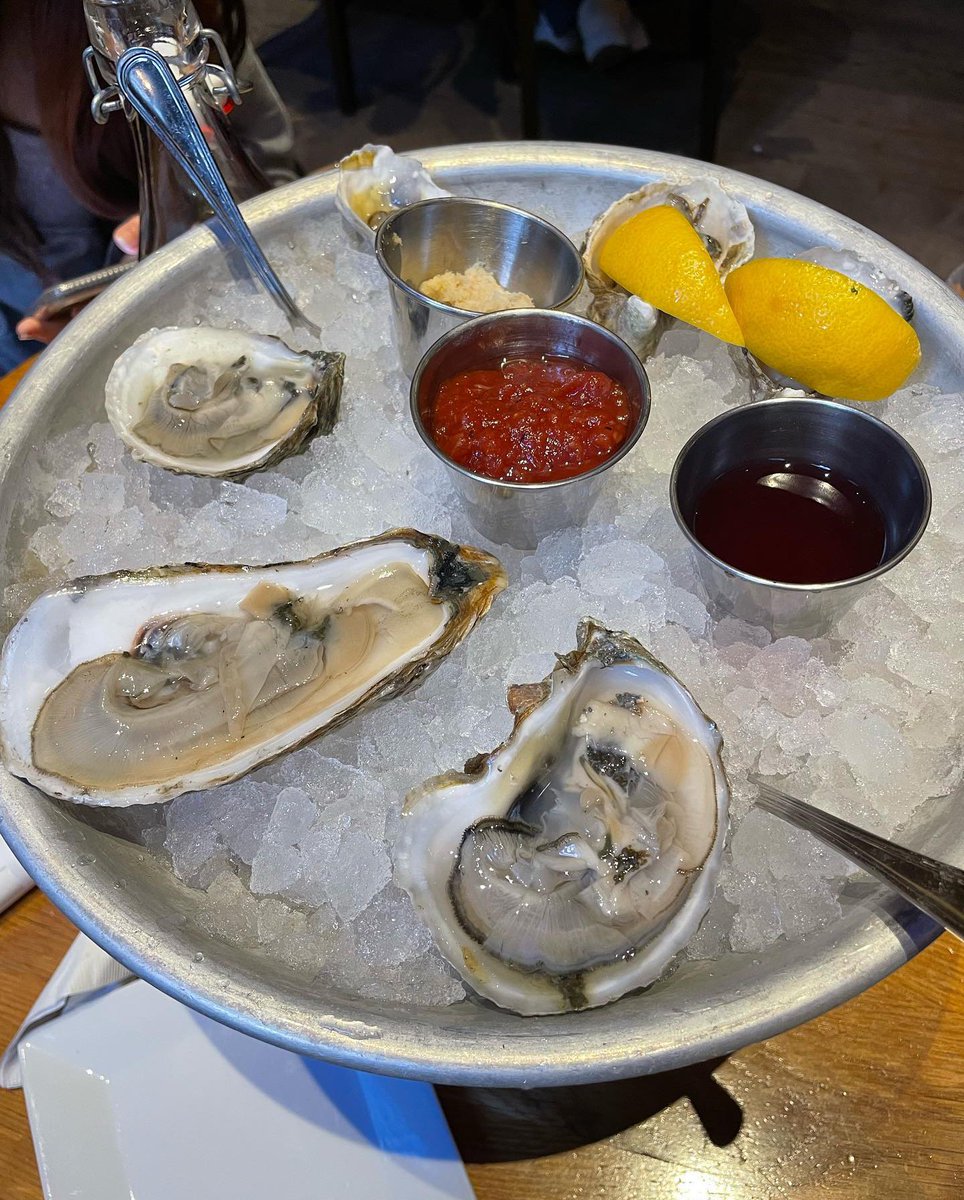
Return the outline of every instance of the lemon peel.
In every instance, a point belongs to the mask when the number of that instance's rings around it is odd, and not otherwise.
[[[872,289],[828,267],[798,259],[760,258],[739,267],[726,278],[725,291],[745,336],[747,349],[764,364],[825,395],[857,401],[883,400],[904,384],[921,359],[920,342],[912,326]]]
[[[699,234],[682,212],[668,205],[659,205],[644,210],[617,227],[604,242],[599,253],[599,266],[612,280],[654,307],[734,345],[744,346],[744,337],[724,290],[719,273]]]

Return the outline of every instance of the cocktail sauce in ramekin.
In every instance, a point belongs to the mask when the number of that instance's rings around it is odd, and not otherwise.
[[[650,386],[640,360],[620,338],[587,318],[559,310],[520,309],[479,316],[445,333],[424,356],[411,381],[410,410],[414,426],[427,448],[444,464],[461,504],[475,530],[494,544],[530,549],[549,533],[581,527],[611,469],[630,453],[644,431],[650,410]]]
[[[439,449],[460,466],[494,480],[522,483],[542,483],[572,478],[605,463],[623,445],[635,426],[636,414],[624,387],[604,372],[576,359],[548,356],[511,359],[493,367],[462,372],[442,381],[433,400],[429,432]]]

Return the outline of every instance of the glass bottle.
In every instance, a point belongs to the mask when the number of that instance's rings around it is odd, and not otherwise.
[[[114,67],[125,51],[135,46],[152,48],[162,55],[179,84],[217,164],[236,201],[241,202],[273,186],[245,151],[231,125],[227,115],[241,100],[241,89],[224,46],[217,32],[202,27],[191,0],[83,0],[91,45],[84,54],[85,69],[95,95],[91,106],[96,121],[105,122],[112,113],[123,113],[131,126],[137,157],[140,204],[140,259],[212,214],[192,183],[122,98],[117,88]],[[210,61],[213,46],[221,62]]]

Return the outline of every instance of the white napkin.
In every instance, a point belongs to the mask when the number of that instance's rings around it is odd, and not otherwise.
[[[101,994],[108,988],[130,981],[135,976],[81,933],[75,940],[58,966],[0,1059],[0,1087],[11,1089],[21,1087],[22,1083],[18,1051],[19,1041],[32,1029]]]
[[[31,878],[21,866],[1,836],[0,837],[0,913],[8,907],[34,886]]]

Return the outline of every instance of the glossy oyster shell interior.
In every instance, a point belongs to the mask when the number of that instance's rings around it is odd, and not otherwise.
[[[586,620],[578,628],[578,645],[543,683],[512,688],[508,698],[517,721],[507,742],[467,764],[464,770],[434,778],[408,795],[394,853],[397,882],[407,890],[445,958],[480,996],[524,1015],[548,1014],[603,1005],[660,977],[697,928],[715,890],[726,832],[729,797],[718,731],[679,681],[632,637]],[[592,736],[581,735],[588,721]]]
[[[367,144],[340,160],[335,204],[352,236],[366,248],[373,248],[375,233],[386,216],[394,210],[422,200],[452,195],[439,187],[419,161],[411,156],[397,154],[387,145]]]
[[[157,802],[229,781],[345,722],[359,710],[402,693],[422,680],[469,632],[506,584],[502,565],[488,554],[412,530],[398,530],[306,560],[258,567],[185,565],[81,579],[38,597],[8,636],[0,663],[0,748],[7,770],[56,797],[94,805],[121,806]]]

